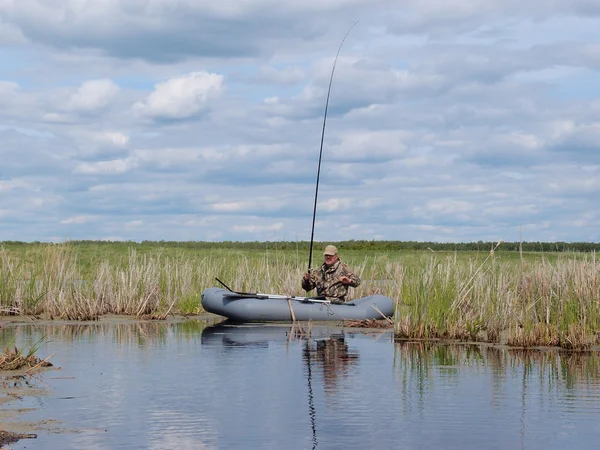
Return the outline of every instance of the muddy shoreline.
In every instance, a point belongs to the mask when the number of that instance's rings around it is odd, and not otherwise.
[[[18,407],[18,402],[23,401],[27,402],[27,398],[39,398],[49,395],[49,391],[39,387],[35,384],[30,384],[30,377],[24,369],[12,371],[0,371],[0,448],[5,448],[4,446],[9,445],[22,439],[33,439],[37,438],[37,432],[43,429],[48,425],[48,421],[33,422],[29,422],[22,420],[23,416],[38,408],[28,407]]]
[[[139,318],[135,316],[117,315],[107,315],[101,316],[96,320],[78,320],[56,319],[51,319],[43,317],[26,316],[20,315],[0,315],[0,327],[15,325],[50,325],[72,324],[81,325],[103,323],[111,323],[115,324],[124,323],[147,322],[168,323],[173,323],[184,322],[190,320],[200,320],[213,321],[224,320],[224,317],[209,313],[203,313],[205,314],[184,316],[183,315],[171,316],[165,319],[149,319]]]

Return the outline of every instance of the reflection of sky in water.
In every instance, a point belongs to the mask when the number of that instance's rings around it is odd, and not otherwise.
[[[393,344],[389,332],[362,333],[331,328],[313,327],[311,340],[290,332],[290,326],[214,327],[205,330],[201,323],[162,324],[158,323],[107,325],[98,323],[76,328],[71,326],[21,327],[16,330],[17,343],[34,342],[41,333],[49,337],[38,353],[42,356],[55,353],[52,361],[63,369],[44,373],[42,380],[50,390],[50,395],[39,400],[39,410],[23,415],[22,420],[58,419],[58,427],[79,430],[75,433],[48,433],[41,430],[37,441],[20,441],[11,448],[76,449],[149,448],[153,449],[242,448],[302,449],[311,448],[469,448],[594,448],[600,434],[598,422],[600,365],[596,354],[574,356],[540,351],[531,355],[486,347],[421,344]],[[14,330],[0,333],[4,343]]]

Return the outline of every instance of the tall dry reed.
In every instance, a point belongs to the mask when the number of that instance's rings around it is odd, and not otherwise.
[[[599,287],[600,267],[593,254],[586,257],[570,258],[561,256],[552,265],[548,262],[520,264],[499,261],[493,256],[482,261],[474,259],[465,264],[450,257],[443,260],[433,257],[424,269],[404,277],[404,284],[399,292],[401,313],[396,316],[396,335],[401,338],[443,338],[502,342],[513,346],[528,347],[539,345],[578,349],[586,349],[598,343],[600,327],[600,296]]]
[[[542,256],[536,260],[505,258],[497,250],[499,243],[490,252],[464,256],[457,253],[432,255],[408,266],[387,256],[355,255],[347,261],[364,282],[349,293],[354,298],[377,293],[389,296],[396,302],[394,322],[396,336],[400,338],[442,338],[499,342],[515,346],[555,345],[567,348],[584,349],[597,344],[600,326],[600,265],[595,254],[567,254],[551,260]],[[132,248],[123,260],[101,260],[83,273],[76,252],[67,244],[46,246],[38,257],[28,259],[0,248],[0,310],[69,319],[90,320],[105,314],[122,314],[161,319],[171,314],[193,314],[201,312],[200,296],[204,289],[217,285],[217,277],[235,290],[294,295],[304,295],[299,282],[306,268],[296,253],[280,251],[238,252],[205,251],[194,258],[160,254],[139,254]]]

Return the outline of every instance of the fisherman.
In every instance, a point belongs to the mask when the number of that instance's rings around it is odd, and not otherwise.
[[[302,280],[302,288],[308,292],[316,287],[318,296],[323,297],[335,304],[342,304],[345,302],[349,287],[356,287],[360,285],[361,281],[359,277],[351,271],[349,267],[340,260],[336,246],[330,245],[326,245],[324,252],[324,264],[318,269],[305,273]]]

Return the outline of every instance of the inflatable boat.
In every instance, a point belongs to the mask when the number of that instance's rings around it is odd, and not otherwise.
[[[326,321],[382,319],[393,315],[393,299],[379,294],[359,298],[343,304],[334,304],[327,300],[321,298],[290,296],[273,294],[247,293],[236,292],[221,288],[214,287],[206,289],[203,293],[201,302],[204,309],[208,312],[223,316],[235,322],[296,321]]]

